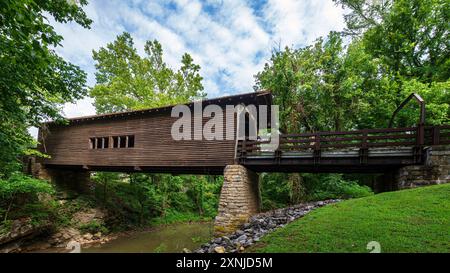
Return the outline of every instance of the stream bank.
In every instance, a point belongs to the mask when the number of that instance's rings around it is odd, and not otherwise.
[[[82,231],[83,227],[90,226],[94,223],[103,223],[108,217],[107,212],[99,208],[90,208],[74,213],[72,222],[77,224],[71,227],[67,226],[49,234],[43,233],[23,245],[13,245],[2,252],[71,252],[67,246],[69,242],[77,242],[80,246],[80,252],[87,253],[118,253],[123,252],[138,253],[183,252],[210,253],[228,253],[243,252],[246,248],[259,241],[262,236],[299,218],[317,208],[340,201],[337,199],[305,203],[285,208],[269,211],[252,216],[240,229],[229,235],[211,239],[213,235],[213,221],[184,222],[145,228],[132,229],[127,231],[103,233],[99,231],[91,233]]]
[[[260,238],[266,234],[278,228],[284,227],[287,224],[303,216],[313,210],[320,207],[341,201],[338,199],[331,199],[329,200],[304,203],[289,207],[270,211],[258,214],[251,217],[248,222],[243,225],[239,230],[229,235],[212,239],[209,243],[205,243],[199,248],[193,251],[196,253],[229,253],[242,252],[248,247],[259,241]]]

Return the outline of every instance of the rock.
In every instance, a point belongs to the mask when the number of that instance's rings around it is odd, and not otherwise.
[[[0,245],[2,246],[2,250],[0,252],[18,252],[22,249],[22,245],[26,240],[21,239],[30,239],[47,231],[51,229],[51,224],[48,222],[44,222],[34,226],[31,223],[31,218],[21,218],[12,221],[10,230],[0,236]]]
[[[214,248],[214,251],[217,253],[225,253],[225,248],[222,246],[218,246]]]
[[[227,243],[225,244],[230,244],[231,242],[230,238],[226,236],[223,236],[222,238],[223,242]]]
[[[103,210],[99,208],[90,208],[85,210],[75,213],[73,217],[74,222],[79,223],[77,224],[81,225],[87,224],[93,221],[98,221],[96,222],[102,223],[107,213]]]
[[[190,253],[192,252],[188,249],[187,248],[183,248],[182,252],[183,250],[183,253]]]
[[[89,240],[92,240],[93,236],[93,235],[89,233],[87,233],[83,235],[83,239],[91,241]]]
[[[238,230],[234,233],[238,236],[240,236],[244,234],[244,231],[242,230]]]
[[[341,200],[335,200],[331,200],[312,202],[295,205],[287,208],[275,210],[251,216],[249,222],[245,223],[242,228],[229,235],[213,239],[193,252],[200,253],[209,252],[224,253],[215,251],[217,250],[232,253],[243,251],[245,247],[249,246],[259,241],[262,236],[267,233],[278,228],[284,227],[287,223],[291,222],[298,218],[303,216],[307,213],[316,208],[332,203],[340,201]]]
[[[247,235],[244,234],[242,235],[241,236],[237,238],[237,241],[242,244],[243,241],[244,243],[247,238]]]
[[[96,232],[98,233],[95,233],[93,237],[95,238],[93,239],[100,239],[102,237],[102,233],[100,232]]]

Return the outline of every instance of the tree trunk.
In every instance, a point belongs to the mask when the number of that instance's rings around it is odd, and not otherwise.
[[[13,196],[10,201],[7,209],[5,213],[3,222],[6,223],[8,216],[8,215],[10,211],[14,200],[14,196]]]

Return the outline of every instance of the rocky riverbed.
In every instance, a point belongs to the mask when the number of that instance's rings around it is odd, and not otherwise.
[[[231,234],[213,239],[209,243],[203,244],[200,248],[192,251],[196,253],[229,253],[242,252],[246,248],[259,241],[261,237],[268,233],[289,223],[313,210],[322,206],[340,201],[338,198],[329,200],[305,203],[289,207],[258,214],[251,217],[248,222],[243,225],[239,230]],[[186,248],[185,252],[189,252]]]
[[[73,225],[56,228],[49,222],[41,223],[37,225],[32,223],[30,218],[17,219],[13,221],[9,232],[0,235],[0,253],[19,252],[39,252],[51,249],[57,252],[66,252],[70,251],[69,244],[71,242],[84,247],[97,244],[103,244],[117,237],[115,234],[102,234],[102,232],[84,232],[81,229],[82,226],[94,222],[99,224],[103,224],[108,215],[106,211],[100,208],[88,208],[75,213],[72,217]]]

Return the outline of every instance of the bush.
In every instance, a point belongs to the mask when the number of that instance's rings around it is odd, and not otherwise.
[[[294,187],[289,181],[289,174],[281,173],[265,173],[261,175],[261,185],[262,207],[263,210],[269,210],[281,207],[285,207],[293,204],[294,202],[291,197],[294,195],[294,190],[304,190],[305,194],[302,201],[309,201],[330,199],[339,198],[343,199],[350,198],[356,198],[366,196],[373,194],[370,188],[364,185],[360,185],[355,181],[350,179],[346,179],[340,174],[300,174],[301,178],[302,188],[298,189]]]
[[[371,195],[373,194],[372,190],[368,187],[364,185],[360,185],[354,181],[348,180],[343,179],[342,174],[329,174],[321,177],[320,183],[317,183],[310,193],[308,199],[311,200],[319,200],[332,199],[341,198],[339,199],[357,198]]]
[[[284,207],[290,204],[290,196],[291,188],[288,182],[288,175],[284,173],[263,173],[261,175],[260,188],[261,186],[262,210],[269,210],[277,208]]]
[[[223,177],[187,175],[175,176],[164,174],[135,174],[105,173],[97,172],[93,178],[96,183],[96,191],[95,195],[98,201],[101,201],[106,208],[111,211],[117,216],[116,220],[122,222],[117,224],[126,226],[131,225],[145,225],[151,223],[160,223],[175,222],[204,219],[214,217],[217,213],[220,189],[223,181]]]
[[[38,194],[50,194],[54,193],[53,187],[45,180],[36,179],[19,172],[15,172],[5,179],[0,179],[0,207],[3,214],[3,221],[7,221],[9,212],[15,208],[15,205],[20,206],[24,209],[28,206],[31,206],[39,204]]]
[[[103,234],[107,234],[109,231],[107,227],[106,227],[101,223],[95,220],[92,220],[92,221],[86,224],[81,225],[79,229],[80,229],[83,234],[88,233],[94,234],[100,232]]]

